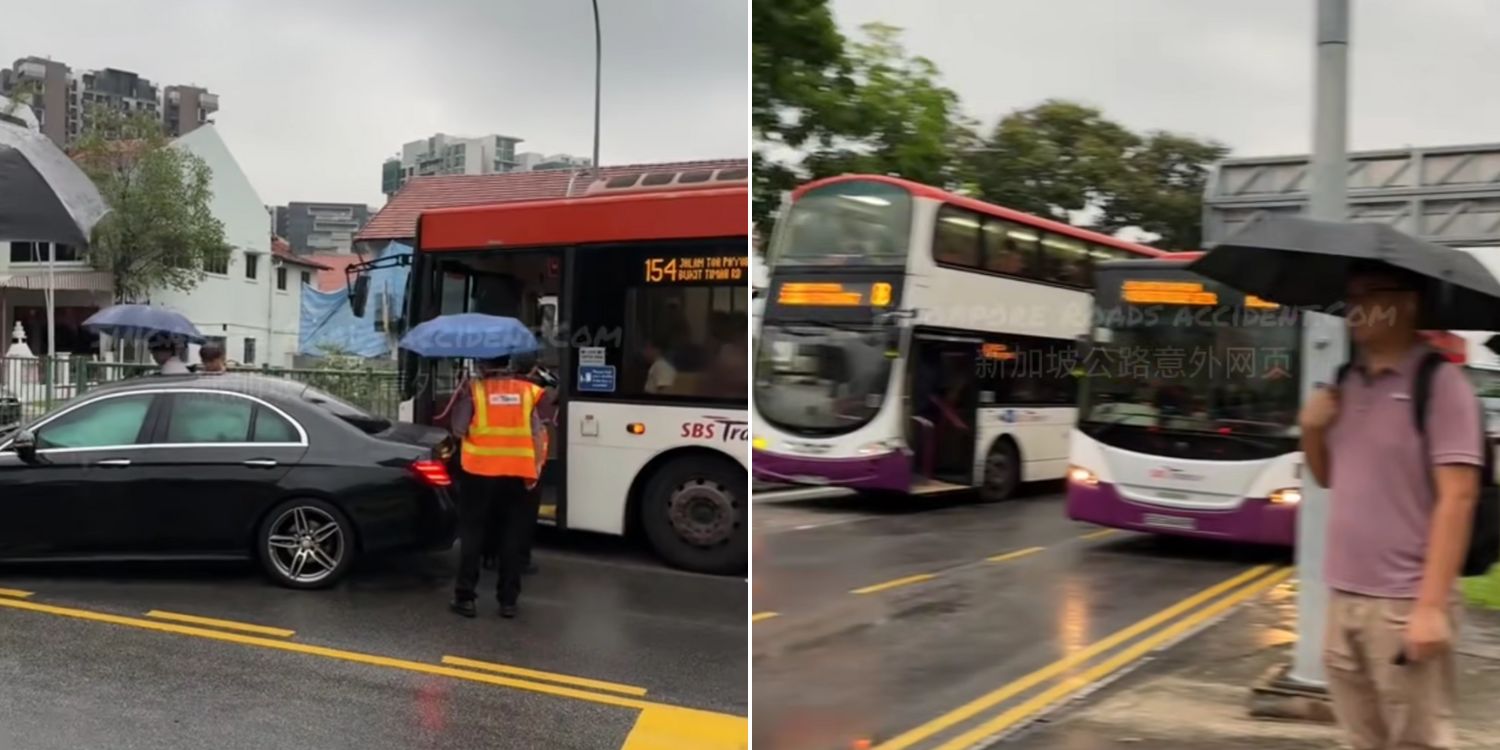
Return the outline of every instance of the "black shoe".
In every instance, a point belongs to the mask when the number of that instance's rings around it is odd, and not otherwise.
[[[499,614],[502,618],[511,619],[515,618],[518,613],[518,606],[515,604],[501,604],[499,610]]]
[[[533,562],[527,562],[523,570],[523,574],[528,575],[536,575],[539,571],[539,567]]]
[[[477,614],[477,608],[473,600],[467,600],[455,599],[449,603],[449,609],[455,613],[468,618],[474,618]]]

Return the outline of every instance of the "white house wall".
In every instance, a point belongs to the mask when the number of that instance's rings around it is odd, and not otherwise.
[[[203,159],[212,171],[212,213],[223,223],[225,238],[232,248],[227,274],[209,274],[192,291],[162,290],[153,293],[152,300],[185,313],[205,335],[225,337],[228,360],[244,362],[246,339],[255,339],[255,364],[290,365],[298,336],[300,297],[300,267],[288,266],[288,291],[275,290],[275,271],[265,205],[214,126],[209,123],[174,141],[172,146],[189,151]],[[257,279],[246,279],[246,253],[258,255]]]

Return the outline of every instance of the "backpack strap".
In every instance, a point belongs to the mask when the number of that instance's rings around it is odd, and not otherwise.
[[[1427,404],[1430,399],[1433,377],[1438,367],[1442,365],[1446,360],[1442,354],[1434,351],[1425,353],[1419,365],[1413,385],[1412,398],[1415,422],[1419,433],[1423,437],[1425,451]]]

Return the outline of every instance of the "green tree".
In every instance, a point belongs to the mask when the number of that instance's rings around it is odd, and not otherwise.
[[[1107,205],[1126,173],[1125,154],[1140,143],[1138,138],[1123,127],[1105,118],[1099,110],[1067,101],[1050,100],[1029,109],[1015,111],[1001,118],[989,137],[970,157],[978,186],[984,198],[1017,210],[1068,222],[1070,213]]]
[[[1089,227],[1109,234],[1132,226],[1159,235],[1151,244],[1173,249],[1198,249],[1201,241],[1202,193],[1209,166],[1229,152],[1223,145],[1161,130],[1140,135],[1105,117],[1099,109],[1064,100],[1048,100],[1042,104],[1006,115],[966,162],[982,198],[1022,211],[1067,222],[1083,211]]]
[[[1104,229],[1113,231],[1126,227],[1136,227],[1159,236],[1151,244],[1172,250],[1196,250],[1202,247],[1203,197],[1210,166],[1228,154],[1229,149],[1221,144],[1166,132],[1156,131],[1145,134],[1141,145],[1129,153],[1127,179],[1118,186],[1101,224]]]
[[[838,114],[837,100],[849,90],[844,38],[835,25],[827,0],[754,0],[752,7],[752,123],[757,139],[796,147],[820,130],[837,129],[837,124],[827,121]]]
[[[95,228],[88,252],[91,265],[112,275],[117,302],[141,300],[156,288],[192,289],[203,278],[207,268],[226,263],[229,254],[222,223],[211,213],[211,170],[201,157],[171,146],[159,121],[144,113],[127,115],[103,107],[90,112],[91,125],[71,152],[74,159],[95,184],[111,210]]]
[[[900,28],[876,23],[862,26],[862,39],[844,42],[842,61],[819,60],[817,65],[796,67],[782,76],[796,82],[777,88],[795,94],[756,126],[757,136],[772,147],[757,151],[756,219],[763,220],[774,207],[779,192],[803,181],[850,172],[898,174],[909,179],[940,185],[954,184],[965,172],[957,156],[973,138],[972,124],[960,116],[958,95],[939,83],[940,72],[928,58],[910,55],[900,42]],[[796,165],[772,157],[777,148],[796,151],[802,158]]]

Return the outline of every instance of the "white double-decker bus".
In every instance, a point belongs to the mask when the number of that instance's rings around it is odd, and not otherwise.
[[[1101,260],[1158,257],[1160,251],[978,201],[921,184],[884,176],[850,175],[808,183],[793,193],[769,254],[772,267],[754,369],[753,399],[756,415],[752,470],[764,481],[907,493],[977,488],[984,501],[1004,500],[1022,482],[1063,477],[1068,467],[1068,439],[1076,411],[1075,344],[1090,328],[1092,266]]]

